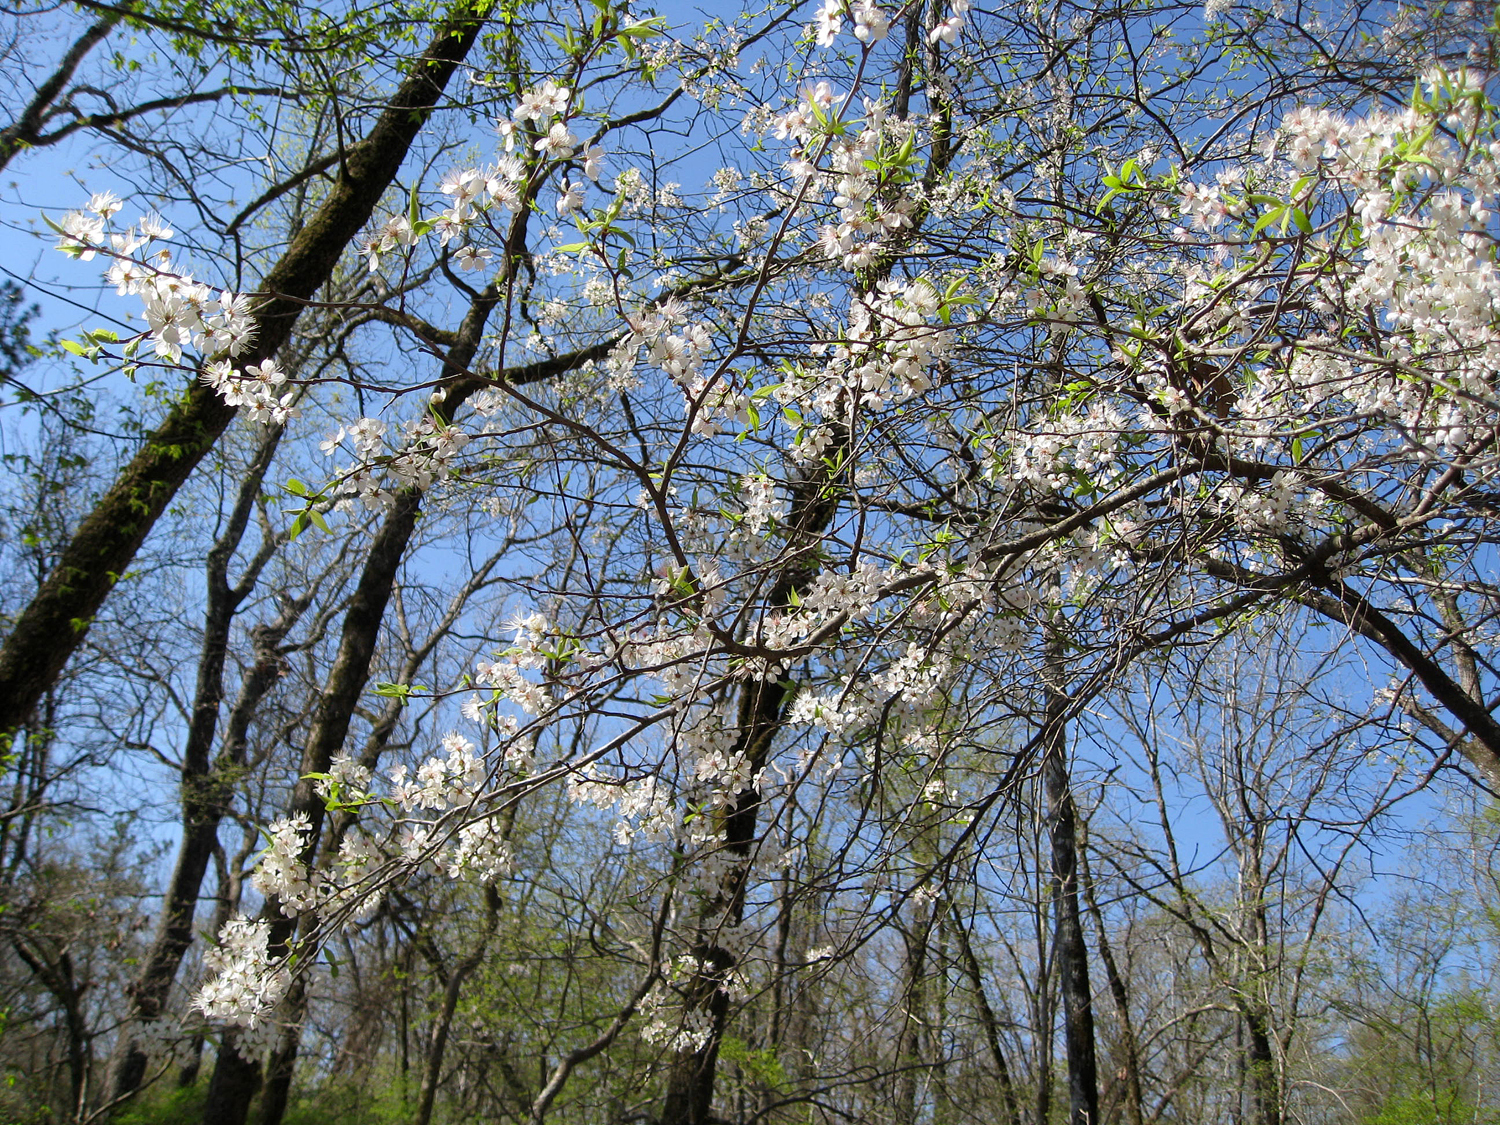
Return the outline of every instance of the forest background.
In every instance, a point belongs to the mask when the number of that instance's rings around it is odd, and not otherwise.
[[[1495,647],[1500,341],[1496,10],[1481,4],[832,1],[709,14],[619,3],[83,4],[5,10],[0,372],[0,1122],[791,1122],[1423,1125],[1500,1120],[1500,754]]]

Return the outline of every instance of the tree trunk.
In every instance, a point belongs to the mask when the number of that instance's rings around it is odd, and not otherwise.
[[[1257,970],[1248,983],[1253,992],[1241,987],[1241,1008],[1248,1039],[1246,1056],[1254,1125],[1282,1125],[1282,1111],[1272,1015],[1269,1003],[1261,994],[1266,970],[1272,956],[1266,900],[1266,882],[1262,869],[1264,842],[1263,826],[1257,822],[1252,825],[1250,836],[1251,842],[1249,891],[1253,897],[1248,905],[1249,934],[1247,944],[1255,957]]]
[[[16,933],[10,940],[11,947],[61,1007],[63,1016],[60,1029],[65,1037],[65,1052],[67,1061],[69,1115],[76,1121],[84,1116],[87,1089],[89,1032],[82,1006],[82,998],[90,983],[77,981],[71,956],[65,949],[53,955],[41,944],[34,947]]]
[[[301,863],[311,866],[326,810],[307,774],[327,773],[332,760],[343,744],[356,705],[365,684],[387,602],[420,508],[421,492],[410,490],[400,493],[374,539],[345,619],[338,653],[325,684],[302,755],[288,815],[305,814],[312,825]],[[244,1125],[250,1101],[260,1084],[260,1063],[241,1057],[228,1036],[217,1059],[204,1116],[205,1125]],[[270,948],[284,952],[296,924],[281,914],[279,902],[266,901],[260,919],[271,923]],[[285,1101],[272,1092],[270,1102]],[[293,995],[283,1003],[295,1008]],[[281,1074],[289,1081],[284,1059]]]
[[[694,1051],[679,1051],[673,1059],[659,1125],[709,1125],[718,1053],[727,1022],[730,999],[722,983],[735,964],[735,957],[717,942],[718,931],[741,923],[749,874],[748,861],[755,840],[761,795],[753,785],[739,792],[734,807],[725,818],[723,854],[730,860],[721,893],[701,911],[700,939],[693,951],[700,964],[707,966],[689,985],[687,1005],[706,1011],[709,1026],[706,1044]],[[751,679],[741,691],[737,727],[739,732],[732,753],[746,757],[752,778],[762,769],[791,694],[782,682]],[[838,505],[837,491],[828,481],[826,472],[815,472],[794,486],[789,522],[791,535],[810,544],[830,525]],[[798,562],[779,576],[768,598],[768,605],[782,608],[807,590],[819,571],[816,562]]]
[[[1082,888],[1087,906],[1095,924],[1100,958],[1105,970],[1107,982],[1120,1026],[1121,1054],[1119,1077],[1124,1086],[1122,1097],[1127,1125],[1143,1125],[1144,1115],[1139,1065],[1139,1048],[1129,1007],[1127,988],[1113,953],[1088,868],[1086,840],[1081,840],[1078,853]]]
[[[999,1022],[986,994],[981,967],[972,947],[968,932],[961,917],[955,912],[950,914],[944,924],[951,927],[956,936],[960,961],[974,991],[976,1005],[1000,1090],[1002,1112],[998,1119],[1005,1125],[1022,1125],[1021,1112],[1009,1066],[999,1036]]]
[[[1243,1016],[1248,1037],[1246,1053],[1254,1125],[1281,1125],[1282,1116],[1280,1103],[1275,1051],[1273,1050],[1269,1016],[1262,1005],[1252,1001],[1244,1005]]]
[[[1070,791],[1067,762],[1066,723],[1067,699],[1062,690],[1062,644],[1053,627],[1048,627],[1044,674],[1043,774],[1051,848],[1053,901],[1055,918],[1054,943],[1063,1007],[1071,1125],[1099,1125],[1095,1038],[1086,946],[1080,917],[1076,833],[1076,811]]]
[[[470,955],[457,965],[445,985],[442,1005],[433,1026],[425,1063],[417,1111],[412,1120],[412,1125],[430,1125],[431,1118],[453,1017],[465,983],[482,962],[497,922],[500,903],[498,891],[491,885],[485,887],[486,909],[485,925],[477,945]]]
[[[916,932],[906,939],[907,979],[905,983],[905,1007],[894,1060],[897,1071],[897,1081],[894,1114],[896,1125],[915,1125],[918,1120],[918,1100],[919,1074],[923,1070],[922,1045],[922,1030],[926,1019],[926,981],[928,953],[931,931],[931,911],[925,911],[917,921]]]

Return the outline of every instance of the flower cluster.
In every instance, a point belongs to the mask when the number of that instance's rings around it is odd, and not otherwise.
[[[259,859],[253,878],[254,886],[268,898],[277,899],[284,914],[290,916],[314,908],[319,898],[313,874],[308,871],[303,860],[312,824],[306,814],[298,814],[292,817],[279,819],[273,822],[266,831],[270,843]]]
[[[369,796],[367,790],[372,778],[371,769],[341,751],[333,757],[327,776],[315,779],[315,792],[326,800],[336,800],[346,803],[361,802]]]
[[[335,506],[341,508],[358,502],[371,511],[386,508],[398,490],[409,487],[425,490],[457,472],[459,455],[470,440],[470,434],[458,426],[438,420],[429,412],[402,424],[399,443],[392,450],[386,446],[387,423],[368,416],[339,429],[319,445],[325,456],[333,456],[348,441],[352,443],[355,461],[340,471]]]
[[[400,808],[411,811],[442,810],[467,805],[477,794],[488,774],[488,766],[473,742],[451,731],[441,741],[444,757],[430,756],[412,776],[405,765],[397,765],[389,773],[392,797]]]
[[[491,165],[450,170],[441,180],[437,190],[449,200],[448,205],[428,218],[416,218],[415,203],[410,213],[391,217],[361,245],[371,274],[380,270],[383,257],[397,250],[415,246],[425,234],[437,234],[441,246],[460,243],[453,260],[461,271],[472,272],[488,268],[494,257],[493,249],[469,241],[470,229],[478,217],[498,206],[514,213],[525,207],[535,188],[536,161],[554,164],[578,159],[585,177],[596,184],[604,169],[605,151],[595,144],[581,149],[582,140],[569,126],[573,91],[549,79],[522,93],[512,116],[498,119],[495,126],[506,154]],[[567,215],[583,209],[584,184],[564,177],[555,206],[558,215]],[[518,154],[516,149],[530,134],[536,138]]]
[[[240,408],[248,419],[265,424],[283,424],[296,415],[296,391],[285,389],[287,380],[273,359],[267,359],[238,371],[226,360],[212,360],[205,364],[199,379],[220,396],[227,405]]]
[[[825,255],[847,270],[865,269],[874,264],[886,239],[910,228],[919,197],[906,184],[910,169],[893,161],[884,169],[880,160],[882,145],[898,150],[912,134],[909,122],[889,117],[884,104],[865,99],[865,127],[831,145],[828,153],[834,206],[838,206],[840,222],[822,227],[818,241]],[[804,131],[804,145],[812,136]]]
[[[774,392],[782,403],[795,404],[808,420],[792,452],[796,459],[808,464],[822,457],[832,436],[827,426],[811,422],[817,415],[826,420],[846,419],[856,407],[874,411],[909,400],[930,390],[957,341],[956,329],[941,323],[946,306],[933,283],[921,277],[907,283],[887,278],[868,292],[856,294],[851,305],[848,326],[835,342],[814,344],[814,353],[824,360],[821,366],[794,371]]]
[[[482,883],[491,883],[511,870],[513,862],[511,851],[503,826],[496,817],[490,816],[464,824],[460,829],[458,841],[442,860],[449,877],[456,880],[469,874]]]
[[[1148,413],[1133,419],[1110,401],[1093,401],[1081,412],[1059,412],[1009,435],[1007,475],[1046,492],[1065,491],[1075,486],[1091,489],[1101,484],[1106,485],[1122,467],[1120,456],[1127,447],[1130,434],[1137,422],[1156,428]]]
[[[629,846],[638,839],[648,844],[675,843],[679,840],[681,824],[677,793],[653,775],[630,781],[608,776],[595,764],[591,763],[568,775],[566,795],[575,804],[613,811],[617,818],[613,831],[615,839],[621,846]]]
[[[709,959],[690,954],[685,954],[672,959],[658,985],[649,992],[641,1004],[642,1025],[639,1034],[645,1042],[679,1052],[691,1052],[703,1048],[712,1033],[712,1015],[707,1005],[700,1002],[703,991],[724,992],[732,1000],[744,1000],[749,994],[748,984],[742,971],[722,968]],[[720,934],[720,939],[738,947],[729,934]]]
[[[727,369],[704,373],[714,345],[709,323],[690,322],[687,304],[674,296],[645,307],[626,319],[630,331],[609,356],[608,366],[618,382],[644,358],[671,378],[682,389],[684,414],[690,419],[691,432],[711,437],[726,428],[745,425],[750,420],[750,396],[735,384],[735,374]]]
[[[1317,249],[1325,255],[1321,271],[1308,271],[1295,300],[1328,318],[1343,309],[1366,310],[1376,318],[1383,338],[1380,353],[1362,360],[1334,333],[1304,332],[1273,371],[1260,373],[1239,404],[1242,418],[1257,409],[1267,418],[1295,403],[1383,419],[1426,456],[1454,456],[1500,421],[1492,374],[1500,368],[1500,272],[1496,266],[1493,216],[1500,203],[1500,144],[1479,83],[1470,73],[1437,68],[1423,79],[1428,92],[1403,111],[1373,111],[1355,119],[1308,106],[1287,114],[1263,168],[1224,170],[1212,184],[1184,183],[1179,188],[1179,209],[1198,230],[1212,234],[1234,223],[1257,232],[1288,228],[1292,218],[1306,235],[1323,222]],[[1221,286],[1197,293],[1204,300],[1222,303]],[[1265,193],[1292,184],[1284,201]],[[1164,396],[1183,394],[1179,387],[1163,390]],[[1227,238],[1244,238],[1240,228]]]
[[[70,257],[87,261],[102,253],[111,259],[105,275],[120,296],[140,296],[147,330],[124,346],[126,358],[133,357],[141,343],[148,343],[156,357],[177,364],[182,363],[185,349],[192,348],[204,357],[200,379],[230,405],[241,408],[252,421],[282,424],[295,414],[295,392],[286,388],[286,378],[271,357],[238,371],[233,361],[252,347],[257,332],[249,296],[215,288],[174,270],[170,248],[156,245],[171,240],[175,233],[157,216],[143,216],[137,225],[118,232],[109,229],[109,219],[121,209],[121,201],[110,193],[97,193],[82,210],[69,212],[59,226],[59,249]]]
[[[207,949],[204,955],[205,966],[213,976],[195,993],[192,1006],[210,1020],[244,1028],[255,1028],[278,1003],[290,985],[290,975],[284,965],[272,959],[269,950],[270,923],[240,918],[230,919],[220,931],[217,944]]]
[[[810,29],[818,46],[826,48],[833,45],[842,28],[843,17],[846,11],[853,17],[855,37],[867,47],[882,40],[888,35],[890,19],[872,0],[824,0]]]

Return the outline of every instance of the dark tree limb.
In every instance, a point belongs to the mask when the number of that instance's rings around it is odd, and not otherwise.
[[[0,651],[0,739],[8,739],[26,720],[83,639],[106,596],[131,563],[149,531],[176,492],[235,416],[236,410],[196,379],[80,525],[35,597],[15,621]],[[349,242],[368,220],[449,81],[476,40],[484,21],[484,8],[464,1],[450,14],[363,141],[351,148],[329,195],[261,284],[264,297],[255,310],[256,343],[239,361],[248,366],[274,356],[285,343],[302,308],[328,280]]]

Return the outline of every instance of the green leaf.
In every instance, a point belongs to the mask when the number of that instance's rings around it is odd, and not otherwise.
[[[1281,205],[1264,213],[1257,221],[1253,229],[1253,233],[1260,233],[1268,226],[1284,217],[1286,206]]]
[[[648,22],[624,28],[617,32],[617,37],[623,39],[635,39],[644,40],[658,36],[662,33],[660,28],[653,26]]]

